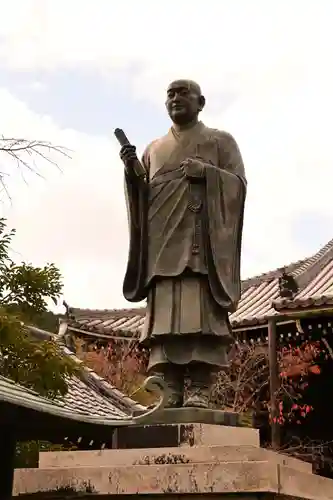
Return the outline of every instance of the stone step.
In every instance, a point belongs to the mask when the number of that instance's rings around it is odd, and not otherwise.
[[[82,494],[86,492],[102,494],[128,494],[197,493],[237,492],[245,488],[249,491],[264,492],[275,492],[278,487],[278,474],[275,466],[264,462],[239,462],[220,465],[208,463],[197,464],[155,465],[140,465],[129,467],[92,467],[40,469],[19,469],[15,471],[14,486],[14,495],[39,492],[47,492],[59,490],[72,490]]]
[[[311,473],[312,469],[311,464],[280,454],[275,453],[269,450],[252,446],[242,446],[211,446],[180,447],[140,449],[105,450],[91,451],[47,452],[40,453],[39,460],[39,468],[45,469],[54,468],[83,467],[97,467],[104,466],[115,467],[126,466],[201,463],[219,464],[228,462],[251,461],[272,461],[281,465],[284,465],[300,471]]]
[[[14,496],[31,493],[45,493],[45,498],[48,498],[47,493],[65,491],[80,494],[100,495],[165,494],[246,493],[270,493],[279,494],[312,500],[333,500],[333,481],[277,464],[276,461],[247,461],[227,462],[220,464],[208,462],[206,463],[159,465],[141,465],[117,467],[92,467],[36,469],[19,469],[15,471],[14,484]]]

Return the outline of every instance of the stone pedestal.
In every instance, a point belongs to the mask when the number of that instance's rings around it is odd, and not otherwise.
[[[239,436],[235,436],[235,429],[231,428],[238,426],[238,414],[224,411],[195,408],[179,408],[177,409],[165,409],[153,415],[151,422],[148,419],[148,425],[139,425],[127,427],[120,427],[114,432],[113,439],[113,448],[120,449],[125,449],[172,447],[186,445],[213,444],[238,444],[239,440]],[[256,434],[247,429],[243,428],[240,432],[242,437],[241,439],[244,444],[255,444],[258,442]],[[229,428],[229,431],[222,430]],[[196,425],[191,423],[196,421]]]
[[[40,453],[40,469],[15,470],[14,495],[24,494],[21,498],[63,499],[70,498],[109,498],[113,495],[123,496],[138,495],[162,496],[171,500],[175,495],[188,498],[193,495],[208,496],[219,493],[226,499],[232,494],[244,499],[257,498],[264,493],[273,498],[290,496],[312,500],[322,500],[333,499],[333,481],[313,475],[309,464],[259,447],[258,431],[252,429],[222,426],[210,424],[173,424],[173,432],[177,431],[178,441],[177,446],[93,451]],[[185,437],[184,427],[190,430],[191,438]],[[161,430],[167,431],[170,426],[166,425]]]

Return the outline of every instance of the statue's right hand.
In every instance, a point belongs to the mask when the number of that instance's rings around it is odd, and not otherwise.
[[[121,148],[120,153],[120,157],[126,168],[131,168],[137,159],[136,151],[136,147],[130,144],[126,144]]]

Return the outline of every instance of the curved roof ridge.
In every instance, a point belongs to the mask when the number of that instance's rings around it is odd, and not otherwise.
[[[246,279],[241,281],[242,288],[242,292],[249,288],[253,286],[257,286],[263,282],[271,281],[280,277],[282,270],[288,273],[293,273],[293,271],[303,264],[307,260],[306,258],[291,263],[287,265],[279,267],[273,270],[266,272],[260,274]]]
[[[310,257],[304,260],[303,264],[299,265],[292,273],[295,278],[301,275],[305,272],[311,267],[319,262],[322,258],[328,254],[333,253],[333,239],[331,239],[327,244],[322,247],[319,251]]]
[[[271,271],[265,272],[250,278],[242,280],[242,292],[252,286],[257,286],[265,281],[270,281],[279,278],[283,269],[287,274],[290,274],[299,281],[298,278],[311,268],[313,266],[319,263],[324,257],[329,256],[332,251],[333,254],[333,238],[327,244],[320,248],[320,250],[311,256],[306,258],[301,259],[284,266],[281,266]],[[298,283],[299,285],[302,283]]]

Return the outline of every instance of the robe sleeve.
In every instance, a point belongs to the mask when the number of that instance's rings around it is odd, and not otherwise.
[[[128,256],[127,267],[123,284],[123,294],[126,300],[133,302],[138,302],[143,300],[147,297],[145,284],[147,268],[147,222],[148,200],[148,186],[146,181],[133,175],[125,172],[125,192],[129,229],[129,252]],[[145,155],[142,162],[147,171]]]
[[[245,189],[247,184],[245,173],[244,165],[241,153],[237,143],[231,134],[224,132],[219,142],[220,163],[220,167],[226,171],[237,176],[241,180],[244,185]]]
[[[243,161],[237,143],[230,134],[222,133],[218,140],[220,162],[218,166],[206,169],[207,211],[209,238],[209,253],[211,257],[208,261],[208,272],[210,285],[214,298],[221,306],[226,308],[231,312],[235,310],[240,297],[240,264],[244,209],[246,193],[246,179]]]

